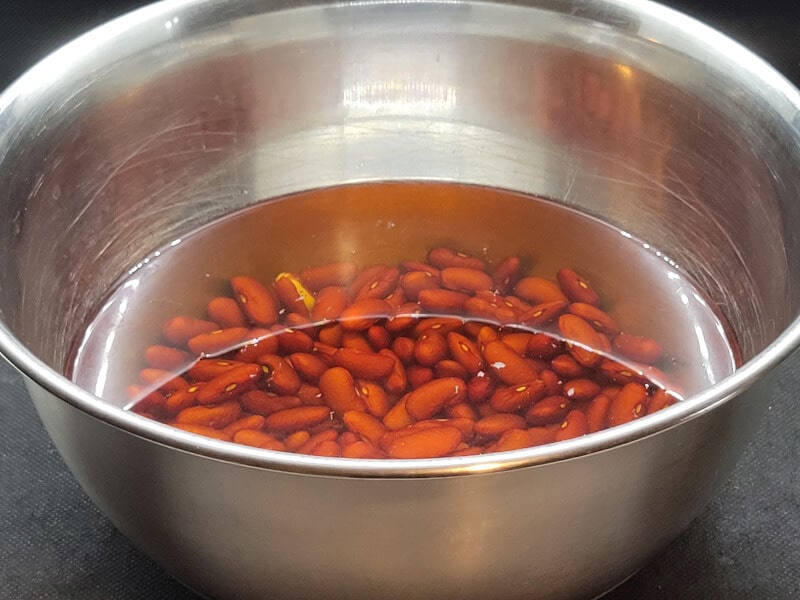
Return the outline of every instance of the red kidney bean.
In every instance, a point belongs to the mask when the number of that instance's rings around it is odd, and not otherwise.
[[[548,396],[531,406],[526,412],[525,417],[530,425],[546,425],[559,422],[566,416],[570,408],[570,401],[562,396]]]
[[[315,304],[311,312],[311,317],[315,322],[337,319],[345,309],[349,302],[349,297],[345,288],[337,286],[330,286],[322,289],[317,293]]]
[[[518,415],[512,414],[496,414],[479,419],[475,424],[475,434],[489,438],[497,438],[505,432],[514,429],[523,429],[527,426],[524,418]]]
[[[498,412],[503,413],[511,413],[518,412],[525,409],[533,403],[543,398],[546,394],[546,385],[542,380],[537,379],[528,383],[498,389],[492,396],[489,401],[492,408]]]
[[[620,333],[615,337],[612,347],[620,355],[633,361],[650,365],[655,363],[661,358],[662,354],[661,347],[657,341],[649,338]]]
[[[406,397],[403,397],[390,409],[384,417],[383,420],[384,425],[390,430],[398,430],[403,429],[413,424],[415,422],[406,410]]]
[[[333,356],[333,361],[336,366],[345,368],[353,377],[371,380],[378,380],[389,376],[394,367],[394,361],[391,357],[380,354],[355,350],[348,348],[341,348],[336,351]]]
[[[310,353],[293,353],[288,358],[290,364],[298,375],[304,380],[313,384],[317,384],[320,378],[329,366],[326,361],[314,354]]]
[[[448,248],[436,248],[429,251],[427,258],[427,262],[435,267],[442,269],[450,267],[458,267],[485,271],[486,265],[482,260]]]
[[[445,358],[448,351],[447,343],[442,335],[435,331],[431,331],[418,337],[415,343],[413,356],[416,362],[423,366],[432,367]]]
[[[414,364],[407,368],[406,372],[409,384],[412,389],[415,389],[433,380],[434,376],[434,371],[430,368]]]
[[[243,326],[244,322],[232,325],[214,319],[215,322],[183,316],[178,316],[167,321],[163,327],[162,332],[165,339],[176,346],[185,346],[187,342],[195,336],[217,330],[221,327],[239,326]],[[231,299],[225,299],[233,303],[238,311],[238,305]]]
[[[493,378],[481,372],[481,373],[470,379],[467,384],[467,389],[469,400],[475,404],[480,404],[487,401],[490,398],[494,391],[495,386]]]
[[[340,262],[310,268],[301,272],[300,278],[307,288],[315,292],[331,286],[347,286],[355,277],[357,273],[357,268],[355,264],[347,262]]]
[[[366,405],[356,392],[354,379],[351,373],[347,369],[340,367],[333,367],[325,372],[321,377],[319,381],[319,387],[323,397],[328,406],[340,415],[350,410],[366,410]]]
[[[249,363],[232,369],[221,374],[210,380],[197,394],[197,401],[201,404],[216,404],[236,398],[246,391],[255,387],[256,383],[262,372],[260,365]]]
[[[465,367],[458,362],[457,361],[445,359],[446,360],[440,360],[434,367],[434,374],[436,378],[442,378],[455,377],[460,379],[467,380],[469,376],[469,374]]]
[[[288,362],[279,356],[269,354],[258,358],[257,362],[262,365],[262,378],[268,390],[277,394],[290,395],[294,395],[299,391],[301,384],[300,378]]]
[[[533,305],[552,302],[567,302],[567,298],[556,284],[546,279],[539,277],[526,277],[517,282],[514,288],[516,295]]]
[[[231,287],[237,300],[248,319],[255,325],[268,326],[276,323],[278,319],[278,312],[277,303],[270,289],[255,278],[244,276],[238,276],[231,279]]]
[[[369,354],[373,352],[373,349],[371,345],[361,332],[349,331],[344,331],[342,335],[341,347]]]
[[[503,433],[495,444],[486,449],[489,452],[500,452],[518,450],[531,446],[531,438],[527,431],[523,429],[511,429]]]
[[[392,336],[384,326],[372,326],[367,331],[367,339],[376,351],[389,348],[392,342]]]
[[[607,422],[608,412],[611,400],[610,397],[604,394],[599,394],[594,398],[586,409],[585,416],[586,414],[588,432],[591,433],[602,430],[607,427]]]
[[[447,334],[447,340],[450,356],[464,367],[470,375],[475,375],[486,366],[482,355],[475,344],[465,336],[455,332],[451,332]]]
[[[597,304],[599,298],[596,292],[592,289],[587,280],[582,277],[572,269],[567,268],[563,268],[558,271],[556,275],[559,286],[565,295],[573,302],[579,302],[592,305]]]
[[[200,334],[188,340],[187,344],[191,351],[200,356],[218,356],[237,349],[250,337],[250,329],[243,327],[233,327]]]
[[[577,363],[586,368],[591,368],[597,365],[602,359],[602,355],[597,352],[603,344],[594,328],[586,321],[572,314],[563,314],[558,321],[559,329],[566,340],[567,348]]]
[[[521,271],[521,262],[519,258],[515,256],[510,256],[499,263],[495,269],[492,277],[495,288],[498,292],[505,293],[516,283],[519,278]]]
[[[383,299],[391,293],[397,286],[399,278],[399,269],[392,267],[384,267],[378,271],[370,278],[366,279],[360,288],[356,288],[354,299],[357,301],[368,299]]]
[[[445,289],[426,289],[419,292],[418,299],[419,305],[425,312],[437,314],[444,313],[453,313],[457,314],[463,310],[467,302],[471,300],[470,296],[464,293]]]
[[[482,290],[491,291],[493,286],[492,278],[483,270],[474,269],[462,267],[448,267],[441,270],[440,276],[442,287],[455,291],[470,294]]]
[[[589,433],[587,419],[584,413],[579,410],[572,410],[567,414],[566,418],[561,424],[556,434],[555,441],[561,441],[575,438]]]
[[[428,271],[419,270],[405,273],[400,279],[400,285],[407,299],[411,301],[416,302],[421,291],[425,290],[438,289],[440,284],[439,275],[435,275]]]
[[[502,382],[507,385],[518,385],[537,379],[538,372],[508,345],[500,341],[493,341],[486,344],[483,350],[483,357],[488,368]]]
[[[358,300],[343,310],[340,316],[340,324],[345,330],[352,331],[361,331],[366,330],[375,325],[379,320],[393,315],[393,309],[385,300],[378,298],[367,298]]]
[[[600,393],[600,386],[595,382],[589,379],[573,379],[565,382],[562,386],[562,395],[569,399],[576,401],[588,401],[592,399]]]
[[[526,311],[519,315],[518,320],[522,324],[534,327],[541,327],[555,320],[561,315],[568,305],[567,301],[558,300],[536,304]]]
[[[620,425],[639,418],[645,414],[645,403],[648,397],[648,393],[645,387],[639,383],[629,383],[624,385],[618,394],[611,400],[607,420],[608,426],[613,426]]]
[[[466,384],[463,380],[455,378],[445,378],[430,381],[416,388],[406,396],[406,410],[410,417],[416,420],[422,420],[430,418],[448,405],[458,404],[466,397]]]
[[[619,328],[613,318],[609,315],[595,306],[589,304],[577,302],[574,302],[568,306],[570,313],[582,318],[591,324],[598,332],[614,336],[619,333]]]
[[[191,359],[189,354],[176,348],[160,345],[154,345],[147,348],[144,355],[145,362],[150,367],[170,371],[178,371],[186,368],[190,364]]]

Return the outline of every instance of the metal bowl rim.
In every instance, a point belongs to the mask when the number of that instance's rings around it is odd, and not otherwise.
[[[762,376],[775,367],[800,345],[800,321],[798,317],[772,343],[728,377],[700,393],[657,413],[627,424],[572,440],[527,449],[469,457],[403,460],[374,460],[315,457],[246,447],[191,434],[153,421],[107,403],[79,387],[35,356],[0,321],[0,353],[18,370],[37,385],[84,413],[139,437],[183,451],[218,460],[278,471],[344,477],[397,478],[437,477],[495,472],[556,462],[610,449],[666,430],[714,409],[753,386]],[[768,103],[777,104],[780,100],[800,114],[800,95],[793,85],[770,65],[738,43],[712,28],[684,14],[648,0],[598,0],[599,4],[628,9],[642,18],[668,25],[697,43],[713,48],[715,55],[723,64],[734,56],[745,78],[760,84],[762,95]],[[37,88],[46,73],[79,71],[87,48],[99,49],[111,43],[118,34],[153,25],[186,9],[214,5],[217,0],[163,0],[123,15],[84,34],[52,53],[26,72],[0,96],[0,119],[9,118],[7,113],[16,99]],[[371,0],[367,2],[327,3],[339,7],[365,4],[408,4],[410,0]],[[556,11],[552,0],[531,0],[528,6]],[[418,4],[451,4],[451,0],[411,0]],[[798,138],[800,134],[793,124],[787,124]],[[503,3],[475,2],[482,5]],[[0,146],[6,136],[0,134]],[[563,0],[564,8],[571,3]]]

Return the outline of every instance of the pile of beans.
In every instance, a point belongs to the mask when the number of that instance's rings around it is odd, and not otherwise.
[[[139,385],[128,386],[133,411],[186,431],[254,447],[315,455],[355,458],[429,458],[506,451],[566,440],[631,421],[671,405],[681,396],[656,365],[663,356],[657,341],[621,332],[614,318],[600,308],[600,299],[587,280],[569,268],[558,270],[555,281],[522,274],[520,259],[512,256],[491,267],[484,260],[445,248],[430,250],[425,261],[359,268],[347,262],[309,268],[298,274],[280,273],[270,285],[248,276],[235,276],[230,281],[232,296],[211,299],[205,319],[179,315],[164,324],[162,343],[147,348]]]

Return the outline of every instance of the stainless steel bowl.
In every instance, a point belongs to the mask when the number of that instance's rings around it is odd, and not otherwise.
[[[179,579],[210,598],[592,598],[617,584],[644,564],[696,516],[726,477],[751,434],[767,397],[772,369],[798,344],[800,292],[800,95],[775,71],[729,39],[671,10],[640,0],[530,0],[511,3],[374,1],[345,4],[245,0],[168,0],[123,17],[78,39],[41,62],[0,97],[0,339],[0,350],[24,375],[42,420],[76,478],[117,527]],[[69,344],[112,281],[152,249],[220,215],[270,196],[329,184],[377,179],[440,179],[492,185],[546,195],[600,217],[650,242],[702,283],[730,320],[747,362],[735,374],[685,402],[631,424],[554,446],[470,458],[383,462],[306,457],[238,447],[173,430],[99,400],[61,377]]]

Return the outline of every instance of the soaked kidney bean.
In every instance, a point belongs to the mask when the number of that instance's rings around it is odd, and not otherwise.
[[[370,459],[466,456],[513,450],[569,440],[641,418],[681,400],[680,392],[661,369],[671,364],[660,342],[641,332],[620,332],[621,315],[579,272],[564,266],[552,279],[524,271],[519,256],[504,257],[497,263],[449,248],[433,248],[424,259],[363,266],[348,262],[313,265],[298,273],[279,272],[271,282],[240,274],[230,280],[231,295],[205,298],[206,314],[173,316],[162,325],[162,337],[145,350],[136,381],[128,387],[134,411],[192,433],[258,448],[319,456]]]

